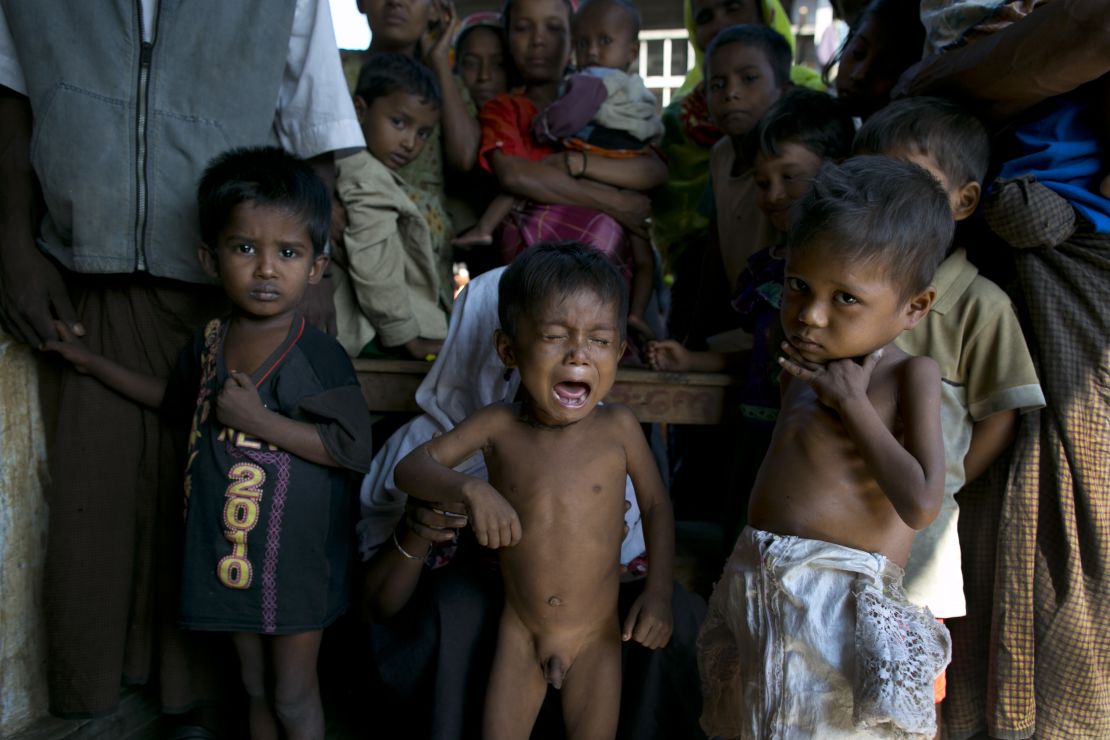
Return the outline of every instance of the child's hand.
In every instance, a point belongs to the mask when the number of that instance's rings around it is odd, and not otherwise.
[[[515,546],[522,538],[522,528],[516,511],[500,493],[486,482],[475,479],[473,488],[465,494],[471,524],[480,545],[493,549]]]
[[[258,437],[264,422],[259,422],[266,410],[253,383],[248,375],[236,370],[232,370],[216,400],[216,410],[218,422],[237,430]]]
[[[672,632],[672,612],[669,592],[665,596],[646,589],[633,604],[625,620],[622,630],[622,641],[634,640],[650,649],[657,649],[665,646],[669,640]]]
[[[652,370],[681,372],[689,369],[689,351],[678,342],[674,340],[651,341],[646,345],[645,352],[647,364]]]
[[[86,347],[79,337],[64,322],[55,320],[53,325],[59,339],[45,341],[42,346],[43,350],[59,354],[67,361],[72,364],[77,371],[83,374],[90,373],[89,366],[98,356]]]
[[[782,348],[787,357],[779,357],[779,363],[785,371],[810,385],[816,392],[819,402],[838,411],[846,400],[865,398],[873,370],[882,356],[882,348],[865,356],[861,364],[851,359],[834,360],[822,365],[806,361],[789,342],[782,342]]]

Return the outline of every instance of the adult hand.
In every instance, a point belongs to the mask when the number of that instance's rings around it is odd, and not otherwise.
[[[231,370],[228,378],[216,399],[216,415],[220,423],[237,430],[258,437],[261,416],[267,412],[253,383],[247,374],[237,370]]]
[[[406,502],[405,520],[407,532],[430,544],[452,541],[457,535],[458,530],[466,526],[469,521],[465,513],[465,507],[456,503],[434,502],[426,502],[409,497]]]
[[[61,276],[52,261],[43,254],[29,239],[27,244],[5,243],[0,254],[0,312],[7,330],[23,341],[41,350],[47,341],[64,341],[56,327],[55,320],[66,327],[75,337],[84,337],[85,329],[78,319]]]
[[[849,399],[865,398],[873,370],[883,355],[882,348],[869,354],[859,364],[852,359],[833,360],[823,365],[805,360],[797,350],[788,342],[783,342],[782,348],[787,357],[779,357],[779,362],[785,371],[810,385],[814,390],[821,403],[839,412],[842,404]]]
[[[450,49],[452,41],[460,25],[460,19],[452,1],[438,0],[435,4],[434,10],[438,10],[439,22],[431,25],[424,35],[422,45],[425,60],[429,68],[438,71],[450,71]]]
[[[298,309],[309,323],[333,337],[337,335],[336,312],[333,297],[334,286],[331,277],[327,275],[327,267],[325,273],[317,283],[308,285],[303,296]]]

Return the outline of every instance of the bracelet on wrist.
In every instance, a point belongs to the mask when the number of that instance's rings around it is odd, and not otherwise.
[[[410,560],[423,561],[424,557],[414,555],[405,550],[398,539],[396,528],[394,528],[392,535],[393,543],[402,556],[406,559]]]

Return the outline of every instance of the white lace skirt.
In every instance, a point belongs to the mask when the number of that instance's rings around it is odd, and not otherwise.
[[[741,534],[710,599],[708,614],[698,639],[698,656],[704,696],[702,727],[710,736],[756,738],[932,737],[935,731],[933,684],[951,658],[949,633],[927,610],[909,604],[901,587],[903,570],[884,556],[822,541],[777,535],[747,527]]]

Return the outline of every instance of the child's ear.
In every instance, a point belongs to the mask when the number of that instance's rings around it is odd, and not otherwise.
[[[496,350],[499,357],[508,369],[516,366],[516,360],[511,338],[502,329],[496,329],[494,335],[494,341]]]
[[[959,222],[971,216],[977,208],[981,195],[981,184],[975,181],[970,181],[960,188],[957,195],[958,199],[953,209],[953,214],[955,221]]]
[[[352,99],[358,122],[362,125],[364,117],[368,111],[369,107],[364,99],[359,95],[354,95]]]
[[[314,258],[307,280],[308,284],[316,284],[320,282],[325,272],[330,261],[329,256],[321,253]]]
[[[907,305],[905,317],[906,321],[904,330],[912,329],[923,318],[927,315],[931,307],[935,301],[937,292],[935,286],[930,286],[912,298],[911,298]]]
[[[219,278],[218,261],[214,251],[207,245],[202,243],[197,249],[197,257],[203,271],[210,277],[215,278]]]

